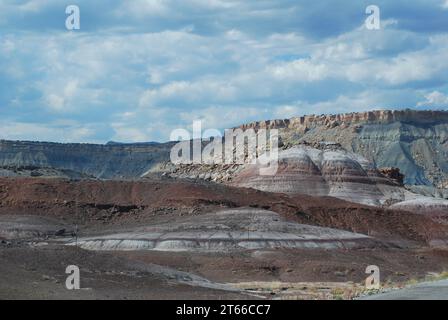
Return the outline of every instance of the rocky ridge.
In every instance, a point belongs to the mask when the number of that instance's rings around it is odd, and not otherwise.
[[[301,129],[305,131],[315,127],[325,126],[329,128],[341,125],[346,125],[368,123],[376,123],[385,124],[395,122],[416,123],[429,125],[448,122],[448,111],[422,111],[407,109],[405,110],[376,110],[367,112],[321,115],[307,115],[299,117],[294,117],[290,119],[281,119],[261,121],[257,121],[242,125],[238,128],[245,129],[279,129],[283,128],[292,129]]]
[[[261,166],[257,164],[234,165],[186,165],[174,166],[167,164],[162,170],[169,177],[208,180],[240,187],[252,188],[263,191],[291,194],[306,194],[316,196],[330,196],[357,203],[378,206],[388,206],[403,201],[418,198],[426,198],[403,188],[403,176],[397,168],[385,168],[377,169],[374,164],[363,157],[346,150],[337,144],[325,143],[316,144],[302,143],[287,149],[279,151],[278,169],[275,175],[260,175]]]
[[[255,122],[241,126],[242,129],[279,128],[282,150],[301,145],[310,145],[319,148],[319,144],[337,145],[368,160],[377,168],[398,168],[405,177],[395,177],[415,192],[430,196],[448,198],[448,111],[384,110],[366,112],[331,115],[311,115],[289,119]],[[238,165],[230,165],[217,168],[209,165],[197,166],[186,166],[180,169],[169,164],[169,153],[174,143],[151,143],[129,144],[110,143],[106,145],[45,143],[41,142],[8,141],[0,140],[0,176],[55,176],[73,178],[81,178],[88,177],[104,179],[137,179],[146,174],[176,171],[176,177],[199,177],[221,182],[229,182],[242,167]],[[29,172],[17,170],[24,167],[37,167]]]
[[[111,143],[104,145],[95,144],[59,143],[0,140],[0,176],[20,176],[25,175],[25,171],[29,171],[29,175],[35,174],[39,176],[53,176],[75,178],[83,178],[88,177],[106,179],[132,179],[137,178],[159,163],[169,160],[169,154],[173,143],[143,143],[127,144]],[[59,169],[59,173],[54,171]]]
[[[146,250],[169,251],[196,251],[219,252],[239,250],[245,250],[285,248],[311,248],[339,249],[373,247],[380,244],[367,236],[334,229],[305,225],[287,221],[275,212],[252,208],[237,208],[239,209],[222,210],[192,217],[182,217],[172,222],[136,228],[130,232],[80,238],[76,243],[70,241],[69,245],[79,245],[83,248],[91,250]]]
[[[448,164],[446,160],[448,156],[448,111],[386,110],[332,115],[312,115],[282,120],[273,120],[249,123],[240,127],[244,129],[252,128],[256,130],[262,128],[279,129],[283,143],[287,146],[292,146],[304,142],[316,143],[324,141],[333,141],[338,143],[346,149],[363,156],[375,164],[378,168],[385,167],[397,167],[404,175],[404,183],[408,185],[417,185],[431,187],[433,195],[445,194],[448,186]]]

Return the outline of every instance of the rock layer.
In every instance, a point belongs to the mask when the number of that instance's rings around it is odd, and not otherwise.
[[[397,203],[391,206],[392,209],[404,210],[421,214],[424,214],[437,217],[448,217],[448,200],[440,199],[436,199],[428,197],[421,197],[409,200]]]
[[[282,119],[259,121],[241,125],[240,128],[245,129],[278,129],[283,128],[309,130],[315,127],[322,127],[320,126],[333,127],[344,124],[346,125],[368,123],[386,124],[396,122],[400,122],[431,125],[448,122],[448,112],[444,111],[421,111],[408,109],[406,110],[377,110],[365,112],[355,113],[320,115],[307,115],[299,117],[294,117],[290,119]]]
[[[58,220],[72,226],[79,225],[81,233],[97,231],[105,232],[105,225],[118,226],[122,228],[175,221],[181,217],[191,217],[228,208],[250,207],[266,209],[280,214],[289,221],[310,225],[340,229],[374,236],[378,239],[402,243],[428,243],[435,240],[447,238],[447,225],[438,223],[427,216],[406,211],[361,205],[330,197],[319,197],[304,195],[292,195],[264,192],[248,188],[239,188],[196,180],[172,179],[125,181],[70,180],[34,178],[0,178],[0,215],[24,215],[43,216]]]
[[[277,213],[265,210],[250,208],[241,208],[220,211],[193,217],[181,218],[169,223],[147,226],[130,232],[96,237],[82,238],[76,243],[83,248],[93,250],[147,250],[170,251],[217,251],[282,248],[320,248],[331,249],[361,247],[371,247],[380,245],[368,236],[339,230],[306,225],[286,221]]]
[[[248,165],[238,173],[230,184],[242,187],[249,187],[264,191],[277,192],[292,194],[305,194],[321,196],[331,196],[354,202],[372,205],[382,205],[388,202],[397,202],[413,195],[401,187],[399,183],[381,174],[367,159],[342,149],[317,149],[310,146],[298,146],[279,152],[279,165],[277,173],[272,176],[259,175],[259,165]]]
[[[5,169],[0,170],[0,175],[6,176],[17,175],[20,168],[32,168],[40,175],[44,170],[57,169],[62,171],[60,176],[64,178],[65,172],[70,171],[70,177],[90,177],[110,179],[115,178],[137,178],[159,163],[169,160],[169,155],[172,143],[161,144],[157,143],[125,144],[108,144],[104,145],[88,144],[72,144],[18,141],[10,141],[0,140],[0,166]],[[55,173],[50,171],[49,176]]]
[[[421,187],[412,189],[428,195],[447,197],[448,191],[448,111],[384,110],[377,111],[331,115],[312,115],[282,120],[270,120],[241,125],[242,129],[279,128],[283,149],[305,142],[312,144],[324,142],[334,142],[374,163],[376,167],[398,168],[404,176],[404,185]],[[169,154],[173,143],[111,144],[103,145],[0,141],[0,167],[9,169],[0,169],[0,175],[16,175],[15,168],[31,166],[43,169],[33,172],[39,175],[48,173],[53,176],[51,169],[60,170],[63,177],[63,172],[70,171],[69,177],[89,177],[111,179],[136,179],[149,172],[159,171],[169,160]],[[210,177],[210,179],[220,181],[227,177]],[[208,172],[200,172],[207,178]]]
[[[448,164],[446,160],[448,156],[448,111],[386,110],[377,111],[331,115],[312,115],[282,120],[272,120],[252,123],[241,126],[246,129],[251,128],[257,129],[262,128],[279,129],[282,139],[286,145],[293,145],[305,141],[310,142],[333,141],[339,143],[348,150],[358,153],[373,162],[379,167],[397,167],[404,175],[404,183],[410,185],[424,185],[440,189],[448,189]],[[434,191],[433,194],[445,193]]]

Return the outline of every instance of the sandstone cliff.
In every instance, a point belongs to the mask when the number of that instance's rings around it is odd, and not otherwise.
[[[378,168],[398,168],[404,176],[404,185],[425,186],[424,194],[447,195],[448,181],[448,111],[427,111],[405,110],[396,111],[380,110],[370,112],[340,114],[336,115],[311,115],[289,119],[255,122],[240,126],[244,129],[277,128],[280,132],[283,148],[287,149],[295,145],[307,143],[314,144],[324,141],[338,143],[347,150],[363,156]],[[0,175],[21,175],[10,168],[31,166],[41,168],[51,168],[73,172],[72,176],[85,176],[110,179],[123,178],[138,178],[146,172],[157,171],[160,166],[164,166],[169,161],[169,154],[172,143],[116,144],[99,145],[85,144],[62,144],[52,143],[0,141],[0,168],[9,168],[5,170],[0,170]],[[29,174],[41,175],[43,170]]]
[[[282,120],[274,120],[252,123],[241,126],[241,128],[274,128],[279,129],[283,142],[290,146],[303,142],[333,141],[339,143],[348,150],[360,154],[375,163],[377,167],[397,167],[404,175],[404,183],[410,185],[424,185],[446,190],[448,186],[448,111],[427,111],[405,110],[395,111],[383,110],[369,112],[332,115],[312,115]]]
[[[366,123],[386,124],[396,122],[401,122],[432,125],[439,123],[448,123],[448,111],[422,111],[407,109],[405,110],[378,110],[366,112],[324,115],[308,115],[300,117],[294,117],[290,119],[282,119],[259,121],[241,125],[240,128],[245,129],[251,128],[255,129],[266,128],[283,128],[309,130],[309,129],[322,126],[331,127],[342,125],[346,125]]]

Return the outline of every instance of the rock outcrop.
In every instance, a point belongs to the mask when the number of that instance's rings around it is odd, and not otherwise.
[[[371,123],[384,124],[396,122],[400,122],[431,125],[448,122],[448,112],[444,111],[422,111],[408,109],[404,110],[378,110],[366,112],[354,113],[319,115],[309,115],[298,117],[294,117],[290,119],[282,119],[259,121],[246,124],[239,126],[243,129],[278,129],[282,128],[295,129],[302,129],[302,131],[306,131],[316,127],[320,127],[324,126],[329,128],[343,125],[347,125],[367,123]]]
[[[169,160],[169,154],[172,143],[158,144],[160,143],[121,144],[113,143],[104,145],[86,144],[71,144],[40,142],[12,141],[0,140],[0,176],[19,176],[33,173],[39,176],[54,176],[76,178],[90,177],[108,179],[122,179],[137,178],[159,163]]]
[[[304,194],[320,196],[331,196],[357,203],[372,205],[384,205],[404,200],[414,195],[410,192],[404,189],[398,181],[391,179],[377,170],[373,164],[363,157],[342,149],[319,149],[309,146],[296,146],[279,153],[278,172],[274,176],[259,175],[259,165],[246,165],[244,169],[240,170],[232,180],[230,184],[242,187],[250,187],[264,191],[292,194]]]
[[[394,181],[400,185],[403,186],[404,182],[404,175],[402,174],[401,173],[399,168],[379,168],[378,171],[383,175]]]
[[[404,176],[404,183],[408,185],[422,185],[440,189],[447,189],[448,181],[448,117],[448,111],[427,111],[405,110],[394,111],[386,110],[334,115],[314,115],[299,117],[283,120],[275,120],[250,123],[241,128],[275,128],[280,130],[280,134],[284,143],[289,146],[304,142],[335,141],[347,149],[363,156],[374,163],[379,167],[398,167]],[[433,191],[432,194],[439,194],[444,192]]]
[[[286,149],[299,144],[314,146],[323,142],[334,142],[349,151],[358,154],[371,162],[378,168],[398,168],[404,176],[403,183],[413,190],[424,194],[445,197],[448,193],[448,111],[384,110],[367,112],[327,115],[311,115],[282,120],[274,120],[255,122],[241,126],[242,129],[279,128],[282,149]],[[59,176],[113,179],[136,179],[147,173],[170,171],[168,167],[170,150],[174,143],[154,143],[130,144],[111,143],[106,145],[42,143],[38,142],[15,142],[1,140],[0,145],[0,166],[9,170],[0,170],[0,175],[7,176],[21,175],[14,168],[30,166],[41,168],[32,174],[45,175],[47,169],[65,170]],[[195,177],[195,173],[211,180],[224,181],[237,172],[239,168],[233,165],[231,175],[212,175],[207,165],[199,169],[186,168],[182,177]],[[50,176],[58,176],[57,172],[48,171]],[[397,181],[401,181],[401,176],[396,176]]]
[[[428,197],[418,197],[418,198],[405,201],[397,203],[391,206],[392,209],[404,210],[417,213],[431,216],[438,217],[448,218],[448,200],[440,199],[436,199]]]
[[[166,175],[175,178],[213,181],[239,187],[251,188],[263,191],[287,194],[291,195],[304,194],[314,196],[329,196],[356,203],[401,209],[415,212],[425,204],[425,212],[429,212],[432,208],[436,207],[438,211],[448,213],[448,206],[440,206],[440,199],[435,198],[428,194],[424,195],[410,190],[403,185],[403,176],[398,168],[377,168],[372,162],[361,156],[346,150],[336,143],[300,143],[302,144],[279,151],[278,169],[275,175],[260,175],[261,166],[257,164],[234,165],[204,165],[196,164],[175,166],[168,163],[158,168]],[[399,207],[399,203],[413,203],[414,200],[421,204],[417,207],[405,206]]]
[[[65,225],[73,227],[78,224],[81,235],[98,231],[104,234],[118,233],[114,227],[119,226],[124,232],[139,226],[161,224],[178,221],[182,217],[194,219],[196,216],[225,209],[246,208],[263,209],[278,213],[289,222],[338,229],[372,236],[379,240],[393,241],[401,245],[405,242],[429,243],[433,241],[447,238],[448,226],[434,221],[431,217],[406,211],[361,205],[330,197],[317,197],[300,194],[294,195],[264,192],[247,188],[238,188],[215,183],[182,179],[144,179],[137,181],[48,179],[40,178],[0,178],[0,215],[24,215],[41,216],[60,221]],[[40,224],[37,220],[25,220],[32,225]],[[25,228],[34,231],[35,227]]]
[[[252,208],[238,208],[240,209],[223,210],[198,216],[181,218],[167,223],[138,228],[130,232],[82,238],[76,243],[83,248],[93,250],[146,250],[169,251],[197,251],[220,252],[239,250],[271,249],[276,248],[311,248],[338,249],[374,247],[380,244],[368,236],[334,229],[305,225],[287,221],[275,212]]]

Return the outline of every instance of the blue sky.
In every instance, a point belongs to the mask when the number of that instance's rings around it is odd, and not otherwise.
[[[0,138],[47,141],[104,143],[110,140],[127,142],[168,140],[172,129],[190,127],[193,120],[202,119],[204,128],[228,128],[248,121],[289,117],[306,114],[338,113],[376,109],[448,109],[448,0],[321,1],[259,0],[134,0],[124,1],[0,0]],[[81,30],[69,31],[65,29],[65,7],[72,4],[78,5],[81,12]],[[369,30],[364,26],[366,6],[376,4],[381,10],[381,30]]]

